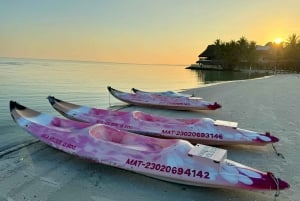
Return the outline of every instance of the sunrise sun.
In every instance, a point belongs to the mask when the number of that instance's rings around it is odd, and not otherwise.
[[[273,41],[277,44],[279,44],[283,41],[282,40],[281,38],[277,38]]]

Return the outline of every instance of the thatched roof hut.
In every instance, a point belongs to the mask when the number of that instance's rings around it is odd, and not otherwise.
[[[207,60],[211,60],[215,59],[215,55],[216,57],[215,53],[216,47],[215,45],[208,45],[206,49],[200,54],[199,54],[198,58],[199,56],[199,61],[201,57],[202,58],[205,58]]]

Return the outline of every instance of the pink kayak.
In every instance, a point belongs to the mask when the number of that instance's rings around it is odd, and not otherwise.
[[[133,93],[139,93],[150,94],[154,94],[162,96],[177,97],[193,97],[193,95],[181,93],[176,92],[172,91],[168,91],[156,92],[151,92],[140,90],[136,88],[133,88],[131,89]]]
[[[147,107],[153,107],[166,109],[183,110],[215,110],[221,108],[221,105],[216,102],[213,103],[211,102],[206,101],[201,98],[196,97],[176,96],[163,96],[159,94],[155,93],[128,93],[117,90],[109,86],[108,89],[110,93],[111,94],[116,98],[120,100],[129,104]]]
[[[227,151],[222,149],[199,144],[194,146],[187,141],[176,139],[162,139],[139,135],[120,130],[103,124],[97,124],[90,126],[88,124],[60,118],[38,112],[11,101],[10,106],[11,115],[17,124],[32,135],[50,146],[68,153],[100,163],[120,168],[163,180],[184,184],[196,186],[203,186],[221,188],[229,188],[251,190],[274,190],[277,192],[289,188],[289,184],[285,181],[276,177],[272,172],[264,172],[241,164],[227,159]],[[75,124],[70,129],[66,124]]]
[[[265,145],[269,143],[274,143],[279,141],[279,139],[269,134],[268,132],[265,134],[253,131],[237,128],[237,123],[233,122],[219,121],[215,121],[209,118],[187,119],[177,119],[160,116],[157,116],[138,111],[129,112],[125,111],[116,111],[103,109],[91,108],[86,106],[82,106],[67,102],[57,99],[53,96],[49,96],[48,99],[54,109],[61,113],[64,116],[70,119],[84,122],[88,122],[93,124],[100,123],[112,126],[132,132],[156,137],[185,139],[193,143],[201,143],[211,145],[247,144],[252,145]]]

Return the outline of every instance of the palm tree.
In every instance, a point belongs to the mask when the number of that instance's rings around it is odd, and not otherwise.
[[[239,51],[237,56],[239,56],[240,61],[245,62],[246,60],[246,58],[248,53],[248,49],[249,43],[247,39],[243,36],[235,43],[237,43],[237,47]]]
[[[293,34],[289,36],[286,43],[286,55],[289,59],[293,59],[298,58],[300,57],[299,49],[300,51],[300,36],[295,34]]]
[[[223,45],[222,49],[224,64],[224,68],[229,70],[233,70],[237,65],[239,61],[238,53],[239,53],[237,42],[233,40],[229,41],[231,42],[227,42]]]
[[[232,40],[228,42],[223,42],[219,39],[218,39],[214,42],[215,50],[215,59],[222,63],[222,67],[228,70],[232,70],[238,67],[242,63],[246,64],[246,62],[250,65],[256,61],[256,43],[252,41],[249,43],[247,39],[243,36],[237,41]]]
[[[293,48],[297,47],[298,44],[299,46],[300,40],[300,36],[295,34],[293,34],[289,36],[287,40],[287,47],[289,47]]]
[[[219,60],[222,59],[223,55],[222,54],[222,50],[223,42],[219,39],[217,39],[214,43],[215,49],[215,53],[214,51],[215,57],[218,61]]]
[[[248,44],[246,56],[246,61],[247,61],[250,68],[251,68],[251,66],[255,63],[257,63],[258,57],[258,55],[256,49],[256,42],[252,41]]]
[[[288,64],[289,70],[294,70],[299,72],[300,70],[300,36],[296,34],[293,34],[289,36],[287,40],[285,49],[284,53],[285,59],[286,59]]]

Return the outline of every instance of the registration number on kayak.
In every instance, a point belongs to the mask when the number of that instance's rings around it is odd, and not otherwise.
[[[154,171],[170,173],[176,175],[185,175],[191,177],[197,177],[205,179],[210,179],[210,175],[209,172],[205,171],[179,167],[172,166],[156,163],[150,162],[146,162],[141,160],[131,159],[128,158],[126,162],[126,164],[128,164],[137,167],[141,167],[145,169],[154,170]]]
[[[208,133],[192,132],[188,131],[172,130],[162,130],[161,132],[162,134],[173,135],[180,136],[195,137],[202,138],[219,139],[223,139],[223,135],[221,134]]]
[[[123,129],[131,129],[132,127],[132,126],[124,124],[114,123],[116,122],[105,121],[99,120],[98,123],[104,124],[115,127]]]
[[[48,135],[46,134],[42,134],[44,135],[40,136],[48,142],[54,143],[54,144],[65,147],[66,148],[74,150],[76,149],[76,145],[74,145],[70,143],[64,141],[60,139],[53,136]]]

